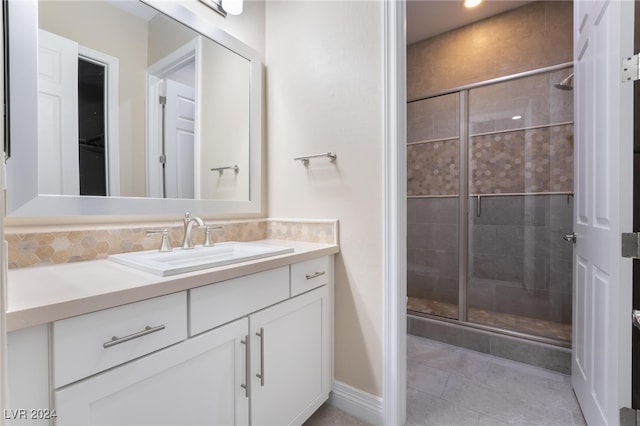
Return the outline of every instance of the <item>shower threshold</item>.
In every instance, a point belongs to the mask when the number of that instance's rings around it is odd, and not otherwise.
[[[570,342],[572,335],[572,331],[571,324],[560,323],[516,315],[503,313],[470,307],[468,310],[468,320],[473,323],[509,330],[536,336]],[[412,312],[437,316],[452,319],[456,319],[458,314],[458,307],[457,305],[425,299],[413,297],[409,297],[408,302],[407,309]]]

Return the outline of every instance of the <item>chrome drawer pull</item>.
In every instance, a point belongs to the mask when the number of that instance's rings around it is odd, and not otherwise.
[[[105,342],[103,345],[104,348],[108,348],[131,340],[165,329],[165,325],[160,325],[155,327],[146,326],[144,330],[122,337],[113,336],[111,341]]]
[[[240,343],[245,345],[245,384],[241,384],[241,388],[245,389],[245,397],[249,398],[249,388],[248,386],[250,374],[250,363],[249,346],[248,342],[249,338],[248,334],[243,341],[242,339]]]
[[[324,272],[315,272],[315,273],[310,275],[306,275],[306,279],[309,280],[326,274],[326,272],[322,271]]]

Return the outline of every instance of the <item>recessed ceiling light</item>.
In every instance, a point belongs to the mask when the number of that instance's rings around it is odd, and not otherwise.
[[[518,120],[522,118],[522,116],[520,115],[516,115],[512,117],[512,120]]]
[[[472,8],[478,6],[481,2],[483,0],[465,0],[464,5],[468,8]]]

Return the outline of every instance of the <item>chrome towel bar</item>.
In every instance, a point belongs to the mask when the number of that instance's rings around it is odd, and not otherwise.
[[[331,152],[327,152],[325,153],[317,154],[298,157],[294,158],[294,161],[302,161],[303,165],[307,165],[309,161],[309,159],[314,158],[325,157],[329,158],[332,163],[337,157],[336,153]]]
[[[239,166],[237,165],[233,165],[235,166],[228,166],[215,168],[211,168],[210,171],[218,171],[220,175],[225,170],[234,170],[235,174],[239,172]]]

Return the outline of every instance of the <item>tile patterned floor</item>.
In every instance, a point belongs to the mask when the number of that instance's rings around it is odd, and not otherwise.
[[[366,426],[370,424],[368,423],[326,403],[318,409],[304,424],[304,426]]]
[[[474,308],[469,308],[468,313],[469,320],[476,323],[493,326],[545,337],[553,338],[561,340],[570,341],[572,331],[571,324],[566,324],[514,315]],[[418,312],[451,318],[457,318],[459,308],[455,305],[421,298],[409,297],[408,306],[408,310]]]
[[[407,426],[420,425],[434,426],[438,425],[481,426],[521,425],[568,426],[586,425],[570,384],[570,377],[566,375],[414,336],[408,336],[408,371]]]
[[[581,426],[586,425],[571,387],[569,376],[426,339],[408,335],[408,365],[407,426],[528,426],[532,425],[551,426]],[[366,423],[325,403],[305,424],[305,426],[335,425],[362,426]]]

